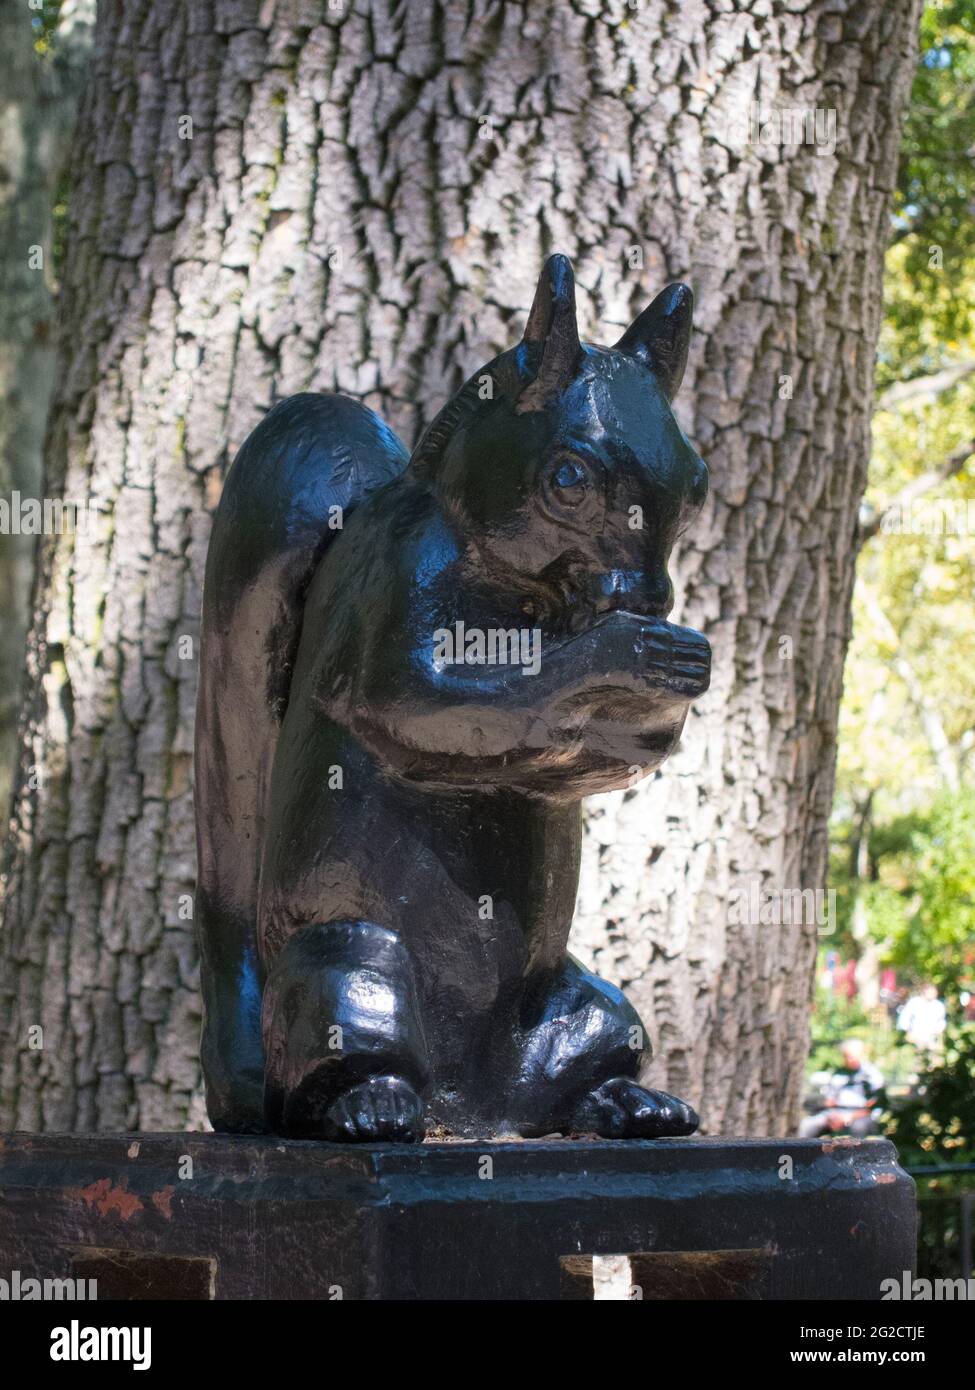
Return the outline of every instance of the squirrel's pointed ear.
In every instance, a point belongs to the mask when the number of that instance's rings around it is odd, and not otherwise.
[[[676,283],[665,288],[635,320],[615,345],[615,349],[634,355],[653,371],[669,400],[673,400],[683,379],[691,337],[693,310],[693,293],[686,284]]]
[[[540,363],[533,379],[520,394],[517,405],[518,412],[538,410],[557,395],[574,376],[582,350],[577,329],[574,278],[570,262],[564,255],[556,254],[547,260],[541,274],[523,338],[523,345],[541,354]]]

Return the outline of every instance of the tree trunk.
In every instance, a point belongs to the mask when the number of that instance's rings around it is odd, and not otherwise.
[[[55,366],[53,319],[53,212],[56,184],[67,153],[94,24],[94,0],[63,0],[53,41],[55,51],[43,59],[34,52],[36,15],[24,3],[0,5],[0,50],[5,56],[4,93],[0,108],[0,497],[9,504],[15,492],[28,499],[40,496],[44,432]],[[0,588],[4,608],[0,639],[0,806],[5,817],[10,795],[33,562],[32,537],[8,530],[0,536]]]
[[[804,1058],[816,929],[729,925],[725,895],[739,875],[760,874],[767,886],[819,886],[823,879],[842,665],[848,634],[857,505],[864,485],[881,270],[901,111],[913,66],[918,0],[716,3],[384,4],[353,0],[102,0],[97,61],[75,146],[61,383],[50,432],[48,489],[100,503],[98,531],[46,545],[31,653],[24,758],[9,865],[0,1014],[13,1022],[3,1055],[1,1124],[48,1128],[165,1127],[199,1121],[196,961],[189,907],[194,881],[190,762],[196,667],[181,639],[196,635],[208,521],[228,460],[271,401],[302,389],[336,389],[364,398],[408,440],[469,371],[519,336],[543,255],[558,248],[575,258],[585,336],[609,341],[668,279],[686,278],[697,292],[699,330],[679,408],[712,471],[712,500],[676,563],[680,620],[705,628],[716,651],[713,689],[689,720],[682,753],[649,785],[592,806],[577,947],[626,988],[656,1037],[658,1078],[702,1107],[707,1128],[764,1133],[793,1119]],[[728,126],[759,96],[764,104],[836,108],[836,154],[801,145],[730,146]],[[43,1025],[43,1049],[27,1045],[33,1024]]]

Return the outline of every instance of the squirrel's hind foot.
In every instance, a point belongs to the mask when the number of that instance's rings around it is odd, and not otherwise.
[[[390,1074],[370,1078],[351,1087],[335,1099],[324,1114],[319,1138],[342,1142],[421,1142],[424,1136],[423,1102],[412,1086],[402,1078]]]
[[[698,1128],[699,1116],[687,1103],[665,1092],[646,1089],[630,1078],[616,1077],[604,1083],[585,1097],[576,1108],[572,1118],[572,1129],[577,1132],[588,1132],[615,1139],[648,1139],[689,1136]]]

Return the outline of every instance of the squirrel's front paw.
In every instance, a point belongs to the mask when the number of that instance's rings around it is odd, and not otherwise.
[[[586,1096],[576,1109],[572,1121],[573,1128],[578,1131],[595,1133],[608,1138],[654,1138],[691,1135],[699,1125],[698,1115],[689,1105],[668,1093],[646,1089],[630,1078],[618,1077],[608,1081]]]
[[[408,1082],[397,1076],[384,1075],[374,1077],[351,1087],[331,1103],[323,1117],[321,1137],[328,1140],[347,1142],[419,1142],[424,1136],[423,1105],[420,1097]]]

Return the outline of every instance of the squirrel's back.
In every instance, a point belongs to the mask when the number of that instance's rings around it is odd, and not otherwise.
[[[338,395],[309,393],[291,397],[274,407],[248,437],[230,468],[214,518],[204,584],[195,756],[198,864],[197,922],[201,946],[205,1010],[204,1047],[210,1089],[228,1048],[244,1065],[256,1089],[250,1098],[207,1096],[211,1112],[226,1111],[224,1128],[250,1127],[241,1111],[260,1113],[260,985],[255,932],[265,802],[278,732],[286,709],[308,584],[329,543],[341,534],[342,520],[368,495],[398,476],[409,462],[406,448],[376,414],[353,399]]]

